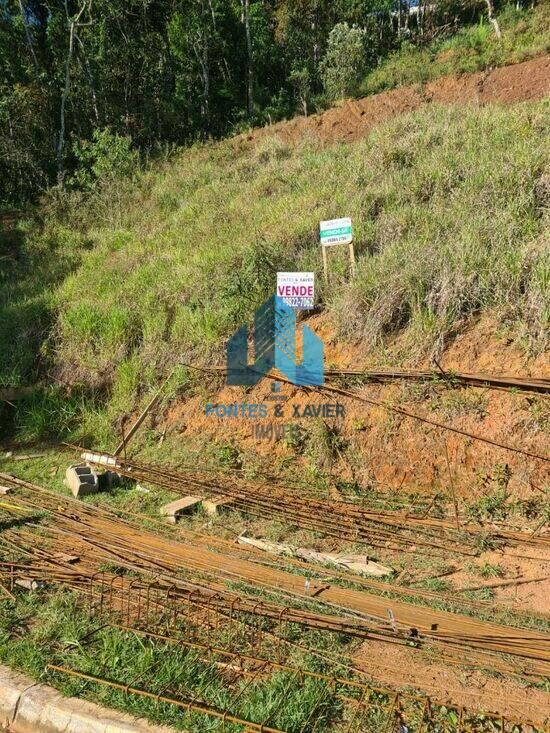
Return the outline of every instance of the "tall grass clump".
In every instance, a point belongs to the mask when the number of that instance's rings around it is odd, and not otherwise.
[[[534,348],[542,348],[547,322],[548,251],[543,237],[546,214],[546,167],[547,101],[512,109],[430,108],[392,121],[356,143],[323,148],[311,143],[293,150],[272,139],[236,155],[229,143],[192,148],[170,164],[147,173],[122,204],[120,228],[90,224],[85,233],[95,241],[78,270],[63,282],[56,295],[58,314],[53,344],[60,374],[95,386],[114,384],[114,393],[125,393],[141,380],[152,383],[177,360],[216,358],[226,339],[274,289],[277,269],[314,269],[320,274],[318,220],[346,213],[354,218],[359,271],[354,281],[339,280],[321,292],[344,337],[375,343],[386,335],[410,328],[415,348],[425,351],[436,346],[474,312],[495,307],[529,337]]]
[[[497,308],[504,320],[515,326],[533,350],[544,350],[548,333],[550,252],[546,236],[548,219],[548,150],[544,142],[548,134],[547,101],[530,108],[509,110],[494,108],[434,109],[399,119],[379,129],[354,150],[355,170],[362,170],[362,200],[372,202],[370,239],[365,243],[356,280],[330,297],[344,336],[360,336],[373,343],[385,335],[407,327],[412,345],[419,351],[441,347],[444,338],[461,327],[466,318],[485,309]]]

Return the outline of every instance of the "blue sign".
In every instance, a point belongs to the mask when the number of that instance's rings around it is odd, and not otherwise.
[[[257,384],[263,376],[275,368],[294,384],[301,386],[316,386],[324,383],[324,351],[322,341],[307,325],[302,325],[302,361],[298,365],[296,338],[297,332],[296,311],[277,296],[273,296],[257,309],[254,320],[254,364],[248,365],[248,326],[244,325],[230,338],[227,347],[227,384],[249,386]]]

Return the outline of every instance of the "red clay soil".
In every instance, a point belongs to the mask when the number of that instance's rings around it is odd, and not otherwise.
[[[434,699],[456,705],[463,705],[472,711],[487,712],[507,717],[511,721],[531,721],[541,730],[549,730],[550,720],[550,696],[544,690],[528,687],[521,682],[499,676],[489,676],[478,671],[448,664],[424,652],[390,644],[383,645],[367,640],[353,658],[353,664],[378,683],[397,688],[414,688],[430,694]]]
[[[430,495],[447,492],[449,479],[444,446],[446,442],[457,493],[463,501],[472,502],[495,491],[505,473],[510,501],[532,499],[540,501],[550,480],[549,464],[430,427],[424,424],[348,398],[303,390],[283,384],[281,395],[289,399],[280,418],[273,417],[271,408],[268,423],[292,423],[291,404],[318,404],[337,401],[345,405],[345,418],[334,423],[348,443],[354,466],[353,474],[348,461],[342,459],[327,467],[335,477],[356,481],[365,486],[373,482],[380,488],[404,489]],[[388,385],[367,385],[352,388],[366,397],[400,406],[413,413],[492,439],[544,455],[548,453],[547,414],[550,407],[548,398],[479,389],[448,390],[443,387],[414,388],[410,385],[396,383]],[[550,372],[550,355],[544,354],[529,360],[519,347],[498,334],[498,323],[488,315],[470,325],[446,350],[438,362],[447,370],[541,376]],[[303,456],[296,455],[284,440],[259,440],[252,433],[252,421],[244,418],[220,418],[205,415],[203,395],[172,405],[161,421],[170,433],[180,433],[186,439],[208,439],[221,444],[232,443],[266,457],[291,459],[296,465],[308,463]],[[325,363],[338,368],[366,369],[380,366],[380,351],[366,349],[364,345],[338,342],[326,313],[308,319],[308,324],[325,343]],[[246,400],[241,388],[227,386],[209,391],[208,400],[214,403],[263,403],[270,399],[270,381],[265,379],[247,393]],[[394,344],[387,344],[383,358],[397,364],[392,357],[400,352],[399,337]],[[315,420],[302,419],[297,422],[308,430],[314,426]],[[426,362],[412,366],[422,368],[431,364]]]
[[[537,582],[506,585],[494,587],[494,601],[502,608],[507,607],[516,611],[537,614],[549,618],[550,578],[550,553],[530,547],[528,557],[522,556],[520,552],[511,548],[502,550],[484,552],[482,556],[469,563],[465,563],[454,572],[446,577],[450,587],[460,589],[485,586],[490,587],[499,582],[505,583],[514,578],[546,578]],[[498,569],[499,574],[487,577],[481,577],[478,570],[491,565]],[[477,565],[478,571],[473,571]],[[532,560],[533,556],[539,560]]]
[[[355,100],[349,99],[326,111],[309,117],[299,117],[255,130],[234,138],[237,145],[266,136],[277,136],[285,143],[292,144],[310,135],[325,143],[344,142],[362,137],[375,126],[391,118],[416,109],[425,103],[462,104],[481,104],[492,103],[509,104],[542,98],[550,93],[550,57],[545,55],[520,63],[495,69],[488,72],[446,76],[424,85],[401,87],[385,92]]]

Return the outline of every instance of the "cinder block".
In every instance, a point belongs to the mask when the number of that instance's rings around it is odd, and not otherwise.
[[[168,522],[174,524],[177,522],[179,517],[185,514],[189,514],[196,510],[202,501],[202,497],[188,496],[178,500],[162,506],[159,511],[161,516],[165,516]]]
[[[31,579],[32,578],[20,578],[15,580],[15,585],[19,586],[27,590],[36,590],[44,587],[44,582]]]
[[[88,495],[97,493],[99,489],[98,475],[91,467],[83,465],[72,465],[67,469],[66,474],[65,481],[71,490],[72,494],[77,498]]]
[[[210,516],[217,516],[227,512],[234,503],[234,501],[231,497],[223,496],[203,500],[202,505],[206,513]]]

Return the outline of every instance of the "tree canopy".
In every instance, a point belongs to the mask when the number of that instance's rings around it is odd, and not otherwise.
[[[82,161],[87,142],[100,144],[102,156],[111,135],[117,156],[122,148],[118,137],[126,138],[133,150],[152,151],[164,144],[184,144],[193,140],[222,136],[248,125],[262,124],[309,111],[341,94],[351,94],[358,79],[405,40],[423,44],[442,30],[493,12],[493,0],[441,0],[435,3],[424,0],[0,0],[0,205],[16,205],[32,199],[51,183],[78,182],[82,177],[70,175]]]

